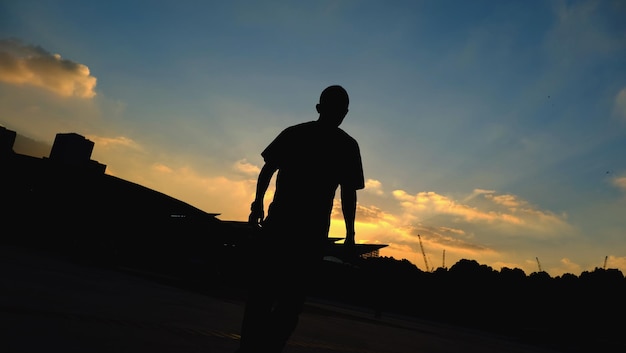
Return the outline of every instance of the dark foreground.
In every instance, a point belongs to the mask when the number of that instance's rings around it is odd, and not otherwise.
[[[102,352],[140,352],[161,353],[209,352],[213,353],[234,352],[238,344],[239,325],[243,309],[241,296],[221,292],[209,293],[182,288],[163,278],[155,278],[124,268],[106,268],[78,263],[59,255],[20,247],[0,245],[0,353],[33,352],[95,353]],[[420,320],[384,316],[376,319],[371,312],[320,301],[310,300],[297,329],[284,353],[325,352],[383,353],[425,353],[470,352],[491,353],[558,352],[544,347],[535,347],[491,334]]]

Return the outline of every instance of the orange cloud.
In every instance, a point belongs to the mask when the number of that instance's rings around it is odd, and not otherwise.
[[[450,198],[433,192],[420,192],[414,196],[409,194],[402,190],[396,190],[392,193],[401,203],[406,212],[420,218],[431,217],[437,214],[444,214],[448,215],[459,216],[468,221],[475,221],[480,220],[490,222],[494,221],[498,219],[498,214],[492,211],[482,211],[467,205],[461,204]]]
[[[615,178],[612,181],[615,186],[619,189],[624,192],[626,192],[626,176],[623,176]]]
[[[261,169],[257,166],[248,162],[246,159],[244,159],[236,162],[235,161],[234,168],[235,170],[243,173],[247,175],[250,175],[255,176],[259,174]]]
[[[226,220],[243,220],[247,219],[250,203],[253,199],[255,190],[256,181],[252,179],[240,180],[235,180],[222,176],[208,176],[200,174],[191,167],[173,167],[160,163],[154,163],[146,176],[147,180],[142,180],[142,184],[184,201],[210,213],[218,213]],[[273,190],[269,190],[266,199],[271,199]]]
[[[99,147],[107,148],[115,146],[121,146],[134,149],[140,149],[140,146],[133,140],[127,137],[122,136],[114,137],[101,137],[93,135],[88,135],[87,138],[91,140]]]
[[[373,179],[367,179],[365,183],[365,191],[371,192],[372,193],[376,195],[383,195],[382,184],[380,181]]]
[[[495,196],[490,194],[485,196],[485,197],[490,199],[492,200],[497,204],[499,204],[509,208],[514,209],[518,207],[522,204],[515,196],[511,195],[497,195]]]
[[[96,95],[95,88],[97,79],[91,75],[89,68],[85,65],[61,58],[60,54],[52,54],[38,46],[25,45],[18,40],[0,40],[0,81],[16,85],[28,85],[43,88],[64,97],[92,98]]]
[[[411,195],[402,190],[394,190],[393,195],[399,201],[405,212],[404,217],[413,223],[431,219],[438,216],[438,222],[446,222],[450,224],[467,225],[481,223],[501,227],[507,227],[511,232],[506,233],[513,234],[522,230],[531,231],[535,234],[552,235],[562,234],[571,227],[565,222],[566,215],[557,215],[551,212],[535,209],[526,202],[513,195],[496,195],[492,192],[475,192],[461,203],[449,197],[432,192],[420,192],[415,195]],[[476,199],[478,206],[470,205],[468,202],[482,195],[481,199]]]

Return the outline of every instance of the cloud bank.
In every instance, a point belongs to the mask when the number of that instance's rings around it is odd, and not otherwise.
[[[506,267],[517,267],[531,272],[536,265],[534,257],[528,264],[516,253],[528,241],[531,247],[540,247],[547,242],[559,242],[575,233],[575,229],[568,222],[568,214],[557,214],[541,209],[516,195],[485,189],[475,189],[466,195],[444,195],[431,191],[425,191],[411,194],[403,190],[394,190],[388,195],[393,197],[388,199],[381,182],[374,180],[368,180],[369,192],[379,200],[363,197],[357,206],[358,242],[380,243],[389,245],[382,250],[384,255],[399,258],[408,258],[421,267],[421,244],[418,238],[419,234],[428,256],[434,256],[436,261],[444,250],[451,264],[463,258],[479,258],[495,266]],[[335,201],[331,233],[341,237],[344,232],[340,202]],[[398,212],[391,211],[388,207],[394,208],[393,203],[400,208]],[[393,200],[391,205],[382,199]],[[381,203],[387,206],[380,207]]]
[[[86,99],[93,98],[96,94],[95,90],[97,79],[91,75],[89,68],[85,65],[64,59],[58,54],[51,54],[39,46],[25,45],[21,41],[13,39],[0,40],[0,82],[16,85],[28,85],[45,89],[63,97],[74,97]]]

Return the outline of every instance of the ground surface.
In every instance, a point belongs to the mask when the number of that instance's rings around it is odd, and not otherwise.
[[[85,265],[55,254],[18,247],[0,245],[0,353],[34,352],[93,353],[103,352],[136,353],[234,352],[238,344],[239,326],[244,306],[240,299],[212,295],[182,288],[127,270]],[[284,353],[342,352],[361,353],[446,353],[457,352],[504,353],[543,353],[556,352],[545,348],[535,347],[485,333],[431,322],[384,316],[378,319],[367,311],[326,302],[311,300],[301,318],[300,323]]]

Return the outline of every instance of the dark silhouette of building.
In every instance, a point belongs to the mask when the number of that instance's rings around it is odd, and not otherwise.
[[[68,167],[92,168],[94,173],[104,173],[106,169],[106,166],[90,159],[95,143],[76,133],[60,133],[56,135],[49,157],[55,163]]]
[[[13,148],[15,142],[16,136],[16,131],[9,130],[4,127],[0,126],[0,158],[6,158],[10,156],[14,153]]]

